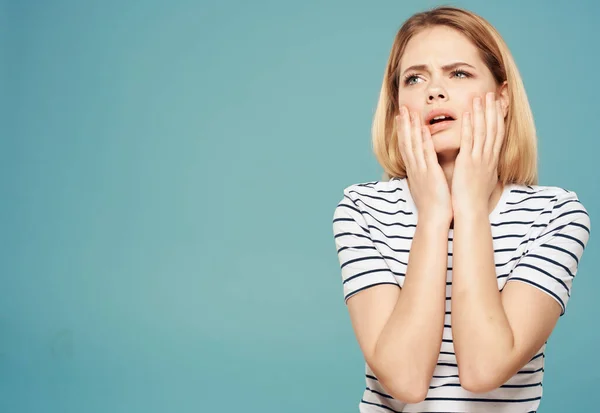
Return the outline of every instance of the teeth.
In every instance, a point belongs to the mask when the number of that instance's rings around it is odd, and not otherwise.
[[[436,116],[429,121],[429,124],[433,124],[437,122],[438,121],[450,120],[454,119],[450,116],[444,115],[439,115],[437,116]]]

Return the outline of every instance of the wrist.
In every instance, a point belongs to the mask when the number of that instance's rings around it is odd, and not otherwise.
[[[488,211],[487,206],[472,206],[469,208],[457,208],[454,213],[454,218],[455,222],[469,222],[480,221],[484,219],[487,220],[489,219],[489,215]]]
[[[434,231],[437,230],[448,230],[453,218],[451,214],[432,213],[428,214],[424,213],[419,215],[418,225],[425,227]]]

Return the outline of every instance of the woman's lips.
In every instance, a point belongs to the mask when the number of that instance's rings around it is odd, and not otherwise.
[[[438,122],[431,125],[427,125],[430,131],[431,136],[432,135],[440,131],[448,128],[452,126],[452,124],[456,121],[452,120],[446,120],[444,121]]]

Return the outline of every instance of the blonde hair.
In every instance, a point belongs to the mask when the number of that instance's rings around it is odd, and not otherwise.
[[[536,185],[538,180],[537,163],[537,141],[534,120],[522,80],[513,58],[506,44],[495,28],[483,18],[469,11],[455,7],[441,6],[427,11],[415,14],[404,23],[396,35],[388,60],[372,125],[372,142],[375,156],[384,170],[383,180],[387,180],[393,177],[406,178],[406,170],[399,151],[394,117],[399,113],[398,96],[400,77],[400,61],[409,40],[422,30],[436,26],[444,26],[452,28],[463,34],[479,49],[481,58],[491,72],[498,86],[506,80],[508,88],[509,105],[506,119],[505,136],[498,167],[499,179],[503,184],[512,183],[528,185]]]

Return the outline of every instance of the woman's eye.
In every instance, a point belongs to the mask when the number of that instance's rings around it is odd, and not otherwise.
[[[468,73],[461,70],[456,70],[458,71],[454,71],[453,74],[454,75],[457,77],[461,78],[465,78],[469,77],[469,75]]]
[[[405,84],[410,85],[417,83],[418,79],[419,81],[420,79],[418,76],[414,75],[407,77]]]

